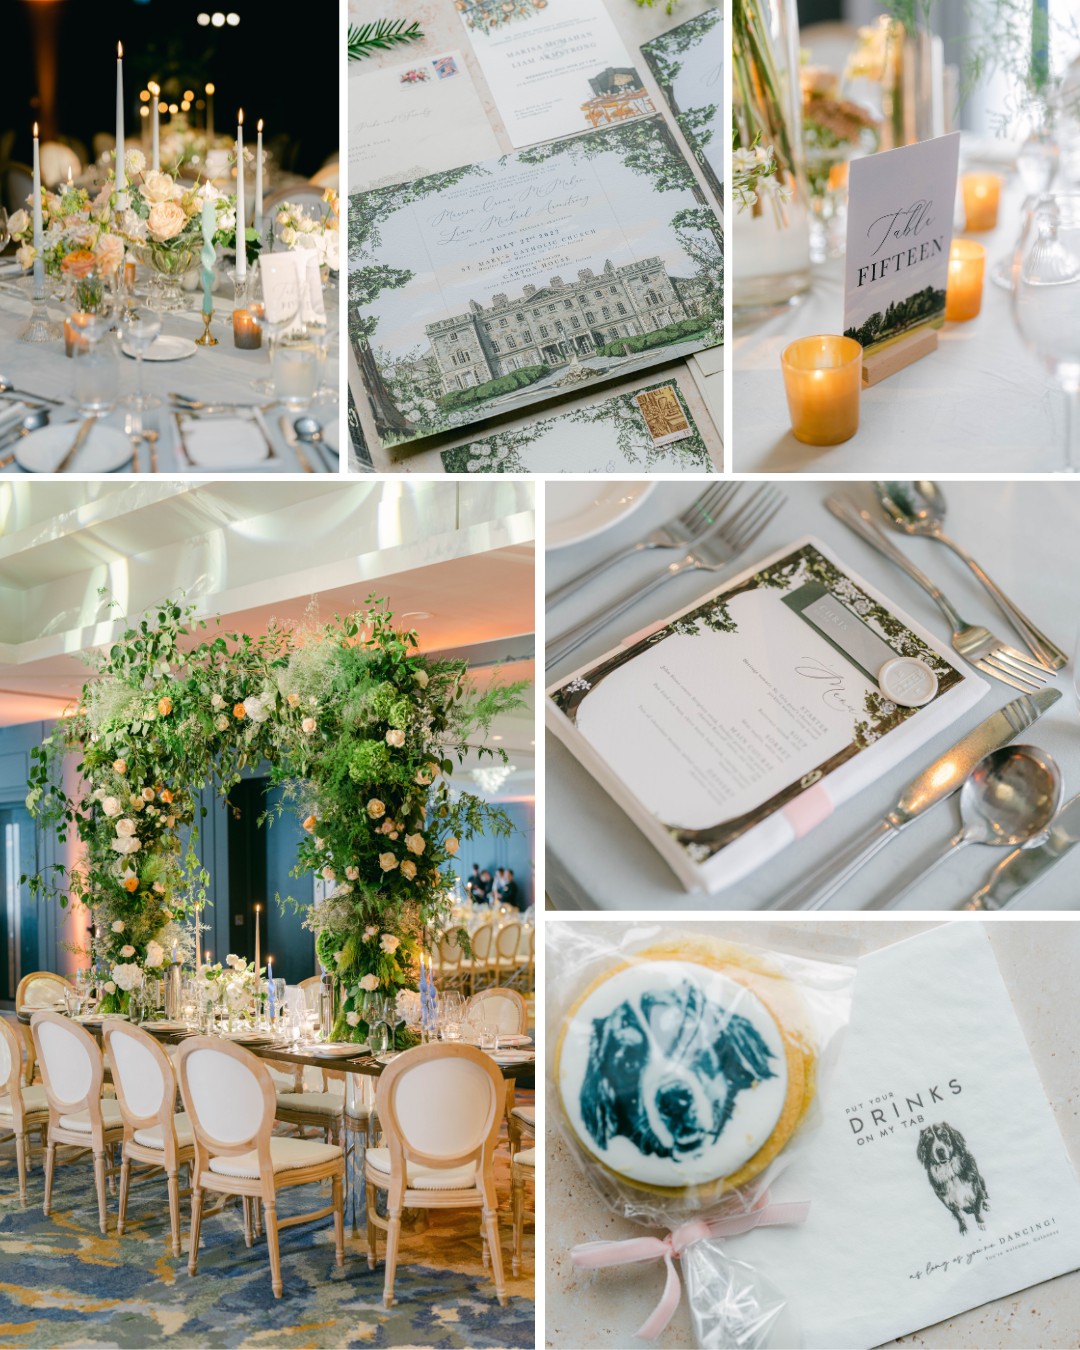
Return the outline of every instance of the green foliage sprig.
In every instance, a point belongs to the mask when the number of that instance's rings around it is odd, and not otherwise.
[[[417,22],[404,20],[384,20],[380,19],[360,25],[350,25],[347,34],[348,57],[350,61],[362,59],[376,51],[390,50],[399,45],[422,39],[424,35]]]

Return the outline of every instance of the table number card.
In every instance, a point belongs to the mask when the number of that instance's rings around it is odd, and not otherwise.
[[[983,924],[957,921],[865,956],[859,966],[851,1021],[823,1107],[822,1128],[774,1188],[774,1200],[812,1198],[806,1225],[748,1235],[731,1255],[756,1265],[783,1290],[805,1346],[839,1349],[880,1344],[1080,1267],[1080,1184],[1070,1161]]]
[[[602,0],[454,0],[515,149],[580,131],[610,125],[657,111]]]
[[[881,364],[878,379],[936,347],[936,330],[943,326],[959,152],[959,132],[941,138],[853,160],[850,164],[844,311],[844,334],[860,342],[864,349],[864,383],[875,383],[873,359],[891,353],[890,360]]]

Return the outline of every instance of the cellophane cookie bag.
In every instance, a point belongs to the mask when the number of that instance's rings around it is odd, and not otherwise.
[[[701,1347],[768,1347],[786,1309],[783,1291],[738,1258],[738,1234],[757,1227],[806,1221],[814,1197],[782,1205],[769,1202],[769,1186],[809,1140],[820,1121],[819,1095],[831,1072],[850,1008],[856,953],[854,944],[830,939],[825,925],[815,934],[825,951],[811,959],[783,950],[784,925],[755,923],[753,931],[770,945],[729,940],[736,925],[703,921],[662,925],[579,921],[546,925],[548,1071],[558,1123],[585,1177],[615,1213],[651,1232],[625,1241],[586,1242],[572,1252],[574,1265],[587,1270],[643,1262],[664,1262],[666,1279],[657,1309],[636,1334],[650,1340],[661,1333],[680,1302],[676,1259],[681,1265],[697,1343]],[[786,1346],[793,1334],[789,1319],[783,1323]]]

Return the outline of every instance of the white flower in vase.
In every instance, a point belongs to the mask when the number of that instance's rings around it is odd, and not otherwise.
[[[380,981],[378,976],[374,974],[369,974],[362,977],[359,982],[360,988],[366,992],[373,992],[379,988]]]
[[[165,953],[163,947],[155,941],[151,940],[147,945],[145,964],[148,969],[159,969],[164,963]]]
[[[359,1012],[351,1011],[346,1014],[346,1020],[349,1026],[354,1028],[358,1026],[361,1019]]]
[[[112,967],[112,974],[115,985],[126,993],[141,986],[143,979],[143,971],[135,964],[119,964]]]

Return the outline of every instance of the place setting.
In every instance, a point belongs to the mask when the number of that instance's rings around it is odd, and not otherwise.
[[[665,484],[642,503],[629,491],[621,520],[567,542],[566,521],[590,519],[571,494],[555,511],[548,557],[547,717],[550,777],[560,785],[549,806],[548,862],[553,900],[565,908],[652,908],[660,903],[742,909],[918,909],[984,912],[1010,907],[1073,908],[1066,857],[1078,835],[1072,658],[1075,615],[1063,615],[1057,578],[1069,562],[1033,537],[1041,525],[1060,546],[1070,513],[1046,486],[914,481],[849,484],[727,484],[700,492]],[[1007,516],[1012,549],[989,523]]]
[[[730,225],[738,252],[733,276],[735,469],[742,472],[1076,472],[1076,346],[1064,315],[1075,310],[1080,263],[1078,237],[1080,26],[1069,8],[1022,0],[977,0],[955,21],[924,6],[895,3],[864,27],[812,22],[811,6],[796,0],[770,0],[763,6],[735,1],[733,27],[734,209]],[[795,49],[804,53],[798,68],[788,63]]]
[[[248,72],[239,82],[222,70],[234,61],[240,18],[233,24],[190,25],[166,74],[150,29],[137,18],[109,50],[95,27],[81,72],[93,93],[76,106],[63,80],[51,91],[29,90],[40,119],[14,128],[0,211],[0,470],[10,473],[325,473],[339,470],[337,331],[340,220],[336,136],[324,126],[308,133],[307,119],[251,61],[271,39],[260,24],[242,37]],[[53,31],[30,26],[41,69],[64,68]],[[61,27],[69,42],[82,41],[82,19]],[[298,137],[283,130],[293,120],[307,138],[301,155]],[[306,174],[297,170],[317,152]]]

